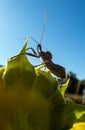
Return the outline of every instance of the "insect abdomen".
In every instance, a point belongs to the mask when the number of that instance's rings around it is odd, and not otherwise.
[[[47,67],[52,73],[58,77],[62,78],[62,79],[66,78],[65,68],[59,65],[55,64],[52,62],[49,62],[45,63]]]

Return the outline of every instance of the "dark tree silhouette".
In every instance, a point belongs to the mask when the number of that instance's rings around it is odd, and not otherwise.
[[[0,65],[0,67],[3,67],[3,65]]]
[[[80,84],[78,94],[81,95],[83,94],[84,86],[85,88],[85,80],[82,80]]]
[[[67,74],[67,78],[70,78],[70,81],[67,89],[66,92],[67,93],[75,94],[77,89],[78,81],[77,76],[76,78],[76,74],[71,71]]]

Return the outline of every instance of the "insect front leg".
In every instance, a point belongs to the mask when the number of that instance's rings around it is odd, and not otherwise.
[[[37,55],[36,51],[32,48],[30,47],[31,48],[27,48],[26,51],[28,50],[32,50],[33,54]]]
[[[27,48],[26,51],[29,50],[30,50],[34,53],[30,53],[26,52],[26,56],[27,55],[38,58],[40,57],[33,48],[29,47],[31,48]]]
[[[40,56],[30,53],[25,52],[27,53],[24,54],[34,57],[39,58]]]
[[[37,55],[36,51],[32,48],[31,47],[26,49],[27,50],[32,50],[33,54],[31,53],[25,52],[14,56],[9,59],[12,59],[26,54],[27,55],[32,56],[38,58],[41,56]]]

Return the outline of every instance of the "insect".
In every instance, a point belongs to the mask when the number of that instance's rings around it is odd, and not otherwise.
[[[44,51],[43,52],[42,47],[40,43],[38,43],[37,48],[37,52],[32,48],[27,48],[27,50],[31,49],[33,53],[34,54],[28,53],[25,54],[38,58],[41,58],[42,62],[42,64],[46,64],[45,65],[53,74],[62,79],[64,79],[66,77],[65,68],[63,66],[53,63],[52,58],[52,54],[48,51]],[[32,39],[34,40],[33,37]]]
[[[53,63],[52,58],[52,54],[48,51],[43,51],[42,48],[41,43],[44,32],[45,25],[44,24],[42,33],[40,43],[38,43],[35,39],[31,37],[31,39],[37,43],[37,53],[33,48],[29,48],[25,49],[27,50],[31,49],[33,53],[27,53],[26,51],[26,54],[37,58],[41,58],[42,62],[42,64],[46,64],[45,65],[53,74],[62,79],[65,79],[66,78],[66,74],[65,69],[63,66]]]
[[[62,79],[65,79],[66,76],[65,69],[63,66],[53,63],[52,58],[52,54],[48,51],[43,51],[42,48],[41,43],[44,32],[45,25],[44,24],[42,33],[40,43],[35,40],[34,38],[30,37],[31,39],[37,43],[37,52],[32,48],[31,47],[26,49],[26,52],[28,50],[32,50],[33,53],[27,53],[29,52],[24,53],[24,54],[32,56],[37,58],[41,58],[42,62],[42,64],[44,64],[53,74]],[[22,53],[21,55],[23,55]]]

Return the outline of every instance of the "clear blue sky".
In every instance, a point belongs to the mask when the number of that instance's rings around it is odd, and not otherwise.
[[[44,19],[43,15],[43,11],[45,8],[47,15],[46,22],[46,26],[42,43],[43,50],[50,50],[53,55],[53,62],[57,64],[59,64],[65,67],[66,68],[66,72],[72,71],[76,74],[79,79],[85,79],[85,0],[0,0],[0,64],[1,64],[5,65],[8,58],[15,55],[22,48],[24,41],[25,40],[19,40],[29,35],[34,37],[35,39],[39,41],[40,40],[43,24]],[[34,64],[39,64],[39,60],[36,59],[32,57],[30,57],[30,61]],[[36,49],[36,43],[29,41],[29,46],[30,46]]]

